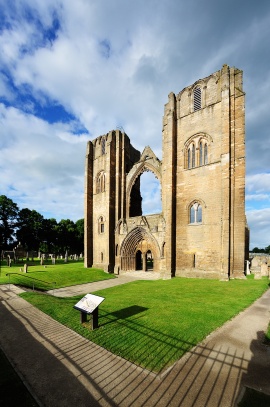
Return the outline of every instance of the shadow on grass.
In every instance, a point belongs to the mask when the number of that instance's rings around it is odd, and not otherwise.
[[[116,320],[125,319],[130,317],[148,310],[148,308],[136,305],[134,305],[127,307],[110,313],[104,314],[103,317],[106,316],[104,317],[110,318],[110,316],[114,317],[114,319],[110,319],[109,321],[102,323],[102,326],[115,322]]]

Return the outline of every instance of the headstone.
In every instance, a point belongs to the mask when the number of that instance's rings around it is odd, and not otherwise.
[[[28,271],[28,265],[26,264],[24,264],[24,273],[27,273]]]
[[[250,271],[249,264],[249,260],[247,260],[246,263],[246,275],[250,275],[251,274]]]
[[[268,276],[268,266],[267,261],[264,260],[261,265],[261,275],[264,276]]]

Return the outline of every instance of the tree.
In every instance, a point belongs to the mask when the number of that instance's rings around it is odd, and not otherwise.
[[[266,247],[265,247],[264,251],[266,254],[270,254],[270,245]]]
[[[50,219],[43,219],[42,224],[42,230],[40,244],[40,250],[44,252],[54,253],[58,252],[58,238],[57,227],[57,223],[56,219],[52,218]]]
[[[76,227],[74,222],[69,219],[64,220],[63,218],[58,224],[56,228],[59,248],[62,253],[64,253],[67,251],[71,252],[74,251],[74,245],[76,248]]]
[[[0,195],[0,221],[1,241],[2,245],[6,248],[14,242],[14,238],[15,230],[17,223],[18,216],[19,210],[17,204],[13,202],[10,198],[8,198],[4,195]]]
[[[265,251],[265,249],[260,248],[256,247],[254,249],[253,247],[252,253],[264,253]]]
[[[84,250],[84,219],[80,219],[76,222],[77,240],[77,252],[78,254],[83,252]]]
[[[19,211],[16,235],[18,241],[20,241],[24,247],[29,250],[33,250],[38,251],[40,243],[42,238],[43,228],[43,224],[44,220],[43,216],[36,211],[26,208]]]

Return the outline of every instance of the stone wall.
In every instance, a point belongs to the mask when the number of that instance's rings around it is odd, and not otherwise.
[[[170,93],[164,110],[162,136],[162,162],[157,158],[149,146],[141,153],[132,146],[127,135],[118,130],[99,137],[88,143],[86,160],[85,187],[85,267],[95,266],[110,272],[118,273],[136,269],[139,265],[147,270],[147,257],[154,257],[153,269],[167,276],[209,277],[223,279],[244,277],[244,266],[246,246],[248,240],[245,213],[245,97],[242,84],[242,71],[224,65],[221,70],[185,88],[178,94]],[[152,171],[161,183],[162,197],[162,213],[142,217],[142,209],[140,187],[140,175],[145,171]]]

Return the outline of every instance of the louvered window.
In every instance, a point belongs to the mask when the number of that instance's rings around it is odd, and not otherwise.
[[[201,108],[201,89],[198,87],[197,86],[194,90],[194,111],[200,110]]]

